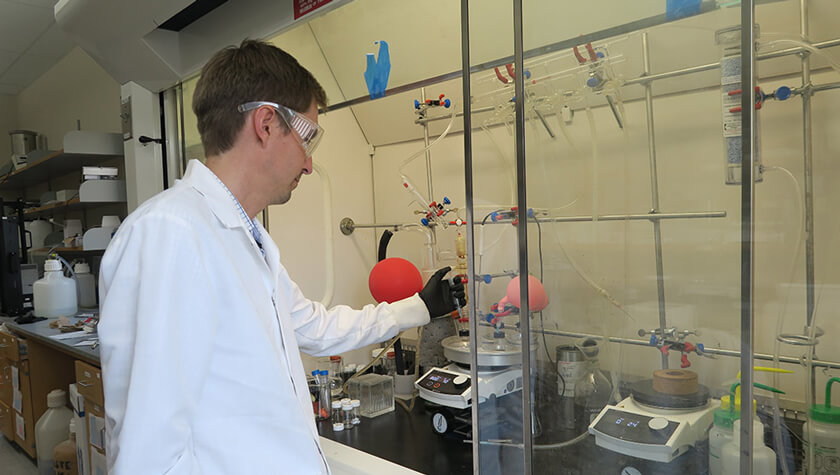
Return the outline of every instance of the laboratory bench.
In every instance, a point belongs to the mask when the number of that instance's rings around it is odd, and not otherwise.
[[[50,328],[49,324],[56,319],[49,319],[27,324],[19,324],[14,322],[14,317],[0,317],[0,323],[4,323],[12,332],[25,338],[31,343],[42,345],[59,352],[68,357],[79,359],[95,366],[100,366],[99,347],[92,349],[90,345],[82,346],[73,346],[90,338],[91,334],[81,334],[77,337],[58,340],[53,337],[62,333],[56,328]]]
[[[90,346],[75,346],[81,342],[92,339],[90,334],[84,332],[70,338],[55,339],[63,332],[49,326],[51,319],[25,324],[15,323],[13,318],[0,315],[0,323],[4,324],[10,333],[0,332],[0,368],[2,372],[0,385],[0,432],[23,449],[32,459],[36,457],[34,434],[35,423],[47,409],[47,394],[56,388],[67,392],[70,385],[75,383],[79,393],[73,408],[81,407],[76,413],[80,417],[87,417],[86,428],[95,427],[95,431],[88,431],[88,442],[92,441],[91,452],[98,462],[104,463],[104,419],[104,399],[102,391],[99,350]]]
[[[440,436],[432,430],[431,416],[434,406],[419,398],[410,413],[398,405],[393,412],[373,418],[362,418],[361,425],[347,431],[333,432],[330,421],[318,422],[318,428],[321,436],[424,474],[473,474],[472,442],[453,436]],[[587,473],[624,473],[620,470],[628,466],[649,474],[704,473],[708,458],[707,447],[692,448],[669,464],[654,463],[612,452],[597,446],[593,436],[589,435],[574,445],[556,448],[547,446],[575,439],[581,431],[560,429],[555,424],[561,417],[556,409],[560,406],[541,388],[537,388],[537,398],[544,398],[547,408],[538,419],[538,436],[534,438],[533,473],[547,473],[567,475]],[[481,474],[498,475],[521,472],[522,449],[511,441],[498,441],[500,450],[480,450]],[[517,393],[497,400],[493,409],[482,405],[482,420],[511,421],[521,416],[521,396]],[[493,433],[483,432],[482,440],[494,441]],[[499,433],[512,433],[507,427]],[[486,424],[487,429],[492,431],[493,424]]]
[[[350,430],[334,432],[330,421],[322,421],[317,424],[321,436],[421,473],[450,474],[472,474],[472,445],[461,440],[439,436],[433,432],[430,415],[427,411],[425,402],[419,397],[410,413],[397,404],[394,411],[373,418],[361,417],[361,424]]]

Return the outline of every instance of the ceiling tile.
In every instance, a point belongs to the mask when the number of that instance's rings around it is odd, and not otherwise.
[[[0,77],[0,83],[18,85],[27,87],[56,63],[55,59],[26,54],[19,57]]]
[[[53,9],[58,0],[6,0],[11,3],[16,3],[45,8]]]
[[[34,43],[26,53],[42,57],[49,57],[57,59],[63,58],[76,44],[72,39],[68,38],[61,28],[57,24],[53,23],[49,30]]]
[[[17,53],[4,50],[0,50],[0,74],[8,68],[8,66],[20,55]]]
[[[23,90],[23,87],[15,85],[6,84],[0,83],[0,94],[16,95]]]
[[[22,53],[43,34],[54,20],[54,14],[52,9],[11,2],[6,0],[0,0],[0,43],[4,49]]]

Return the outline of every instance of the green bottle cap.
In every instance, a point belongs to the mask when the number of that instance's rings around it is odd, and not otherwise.
[[[714,410],[714,425],[720,427],[729,429],[733,428],[734,421],[740,419],[740,412],[734,412],[729,409],[719,409]]]
[[[825,404],[816,404],[811,407],[810,416],[812,420],[819,422],[834,424],[840,424],[840,408],[831,406],[831,386],[833,382],[840,382],[840,378],[833,377],[829,379],[826,385],[826,393]]]

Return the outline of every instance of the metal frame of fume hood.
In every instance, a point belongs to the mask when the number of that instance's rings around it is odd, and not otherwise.
[[[706,349],[707,353],[724,356],[741,357],[742,398],[753,398],[753,359],[772,360],[772,355],[754,354],[754,219],[755,185],[753,174],[756,157],[754,142],[756,136],[754,100],[755,61],[797,54],[801,56],[802,70],[802,86],[792,91],[803,99],[803,145],[805,181],[807,324],[811,323],[814,306],[813,166],[811,107],[810,97],[816,92],[840,88],[840,82],[817,85],[811,84],[810,55],[806,49],[796,47],[758,55],[755,50],[755,33],[750,27],[742,38],[742,81],[749,85],[742,96],[742,120],[744,135],[753,138],[742,143],[741,228],[741,351],[722,349]],[[461,0],[462,70],[389,89],[387,96],[462,77],[464,108],[456,115],[464,117],[465,131],[471,130],[471,116],[491,108],[469,110],[470,74],[513,62],[521,70],[525,59],[558,50],[570,48],[582,42],[589,42],[649,28],[666,22],[663,14],[524,52],[522,41],[522,0],[514,1],[514,56],[474,66],[469,63],[469,1]],[[641,84],[645,89],[646,114],[648,123],[653,213],[648,215],[602,215],[598,220],[652,220],[655,233],[661,219],[709,218],[726,216],[725,212],[671,213],[656,213],[659,207],[652,105],[651,82],[720,68],[720,63],[712,63],[655,74],[650,73],[647,34],[642,33],[644,69],[643,76],[625,81],[623,85]],[[521,77],[514,82],[516,93],[516,159],[518,192],[517,205],[522,209],[527,209],[523,100],[524,83]],[[464,133],[467,222],[473,223],[473,165],[470,133]],[[742,427],[740,435],[742,444],[741,474],[749,474],[752,468],[752,427],[748,424]],[[520,275],[527,275],[527,226],[518,226]],[[741,4],[741,25],[754,25],[756,0],[743,0]],[[807,0],[800,0],[800,26],[802,37],[808,39],[808,17]],[[523,437],[523,467],[528,474],[532,466],[530,437]],[[523,414],[531,414],[529,378],[523,377]],[[469,268],[474,269],[474,232],[468,227],[467,239]],[[589,216],[547,218],[540,221],[555,222],[593,221]],[[330,110],[353,106],[371,100],[366,96],[333,105]],[[525,318],[523,332],[533,331],[565,336],[582,336],[586,334],[529,329]],[[639,345],[649,345],[646,341],[613,337],[608,337],[609,342]],[[523,368],[530,368],[529,338],[523,341]],[[840,46],[840,38],[813,44],[818,49]],[[473,346],[477,345],[477,321],[470,319],[470,339]],[[357,228],[393,227],[399,224],[374,223],[356,224]],[[840,368],[840,363],[816,360],[813,367]],[[521,279],[522,303],[527,310],[527,279]],[[478,444],[473,444],[474,472],[479,473]],[[664,327],[664,292],[660,292],[660,326]],[[423,117],[415,122],[424,125],[446,117]],[[523,423],[523,436],[529,434],[530,418],[525,416]],[[793,364],[802,363],[795,358],[781,357],[780,362]],[[657,261],[658,291],[662,273],[658,256]],[[472,315],[477,315],[477,301],[471,303]],[[469,284],[475,296],[476,279],[472,279]],[[710,11],[709,2],[705,1],[702,12]],[[478,420],[477,407],[473,407],[473,419]],[[743,406],[741,412],[750,410],[750,406]]]

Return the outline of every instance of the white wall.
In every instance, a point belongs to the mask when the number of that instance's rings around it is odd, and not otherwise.
[[[47,136],[50,149],[61,149],[64,134],[77,128],[77,121],[81,122],[81,129],[102,132],[121,132],[119,114],[120,92],[119,84],[104,71],[82,50],[76,47],[47,72],[20,93],[17,97],[18,120],[19,128],[34,130]]]
[[[345,109],[320,116],[319,121],[327,132],[313,160],[323,169],[331,184],[332,196],[332,212],[328,221],[333,235],[331,242],[327,239],[328,230],[325,221],[324,180],[317,172],[303,178],[288,204],[269,207],[269,231],[280,250],[281,262],[308,298],[319,302],[324,296],[329,272],[334,274],[335,292],[331,305],[349,305],[357,308],[373,302],[368,289],[367,275],[375,263],[374,236],[371,230],[360,230],[349,236],[344,236],[337,227],[342,217],[351,216],[359,222],[373,222],[372,177],[368,147],[349,110]],[[346,362],[363,363],[369,360],[369,350],[358,350],[344,355]],[[326,270],[325,245],[333,246],[335,259],[332,270]],[[308,372],[319,365],[315,359],[303,354],[305,366]]]
[[[689,338],[711,348],[740,349],[740,188],[724,185],[719,89],[711,88],[688,93],[656,97],[654,104],[661,212],[726,211],[726,218],[664,221],[662,229],[668,325],[701,330],[701,336]],[[567,331],[637,338],[636,331],[659,326],[652,224],[645,221],[615,222],[542,224],[545,283],[552,303],[544,313],[547,327]],[[593,111],[598,152],[597,164],[592,157],[592,135],[585,111],[579,110],[568,129],[577,151],[561,136],[555,116],[548,117],[558,139],[550,139],[538,121],[528,121],[528,206],[552,208],[555,215],[644,214],[651,208],[649,165],[644,103],[637,101],[625,104],[626,128],[622,134],[602,98]],[[756,194],[756,352],[773,353],[778,315],[785,314],[784,332],[801,333],[804,322],[804,258],[800,252],[793,275],[794,253],[798,244],[801,211],[793,183],[782,172],[767,172]],[[822,359],[840,361],[840,350],[829,345],[840,329],[834,313],[840,294],[835,290],[840,279],[836,264],[836,187],[832,187],[840,145],[836,135],[840,94],[830,90],[814,97],[814,159],[818,324],[827,331],[817,354]],[[476,204],[484,209],[511,206],[509,179],[513,172],[513,138],[504,126],[495,126],[491,131],[505,154],[502,160],[486,134],[479,130],[473,134]],[[786,102],[768,102],[761,112],[762,162],[790,169],[802,187],[801,105],[798,97]],[[423,147],[419,141],[377,147],[375,162],[377,221],[415,221],[413,198],[400,187],[398,166],[413,152]],[[462,135],[448,137],[432,151],[436,200],[448,194],[456,207],[463,204]],[[649,348],[613,345],[603,354],[602,364],[633,377],[647,377],[660,363],[659,353]],[[512,225],[487,226],[485,240],[488,245],[501,235],[499,243],[485,251],[482,273],[517,269],[516,232]],[[735,358],[704,359],[692,354],[690,358],[703,383],[716,388],[735,377],[740,362]],[[392,241],[391,254],[422,263],[422,235],[400,232]],[[625,306],[629,317],[608,303],[579,276],[564,255],[561,244],[583,272]],[[803,400],[805,370],[787,365],[797,373],[780,380],[790,399]],[[481,288],[480,306],[484,312],[504,294],[505,280]],[[422,156],[406,170],[414,183],[425,194],[425,175]],[[537,226],[529,226],[530,272],[538,274]],[[781,85],[797,86],[798,78],[766,78],[759,82],[769,92]],[[450,229],[439,234],[440,249],[452,252],[454,233]],[[834,71],[814,73],[814,84],[840,80]],[[760,63],[761,71],[778,71],[786,60]],[[781,354],[800,358],[802,348],[782,345]],[[567,340],[549,336],[548,345],[553,357],[554,346]],[[818,387],[836,372],[818,373]],[[679,354],[671,354],[671,366],[679,366]],[[759,381],[770,382],[769,377],[758,375]],[[476,211],[477,221],[485,213]]]
[[[691,340],[710,347],[739,348],[740,189],[724,185],[718,71],[654,83],[661,211],[726,211],[726,218],[663,222],[662,228],[665,289],[669,324],[703,331]],[[636,338],[637,329],[658,327],[657,298],[652,225],[646,221],[542,224],[544,281],[552,303],[544,314],[547,328]],[[645,104],[637,101],[625,103],[626,129],[620,132],[602,97],[588,97],[572,105],[593,104],[594,134],[582,108],[568,129],[574,148],[561,136],[551,141],[537,122],[528,122],[529,205],[553,209],[555,215],[646,213],[651,207]],[[392,43],[392,86],[459,69],[456,9],[446,1],[435,28],[428,28],[426,13],[400,8],[401,2],[355,2],[282,35],[274,42],[291,51],[325,83],[332,101],[363,95],[363,54],[377,50],[372,42],[384,38]],[[328,170],[333,184],[333,227],[346,215],[360,222],[418,222],[414,200],[400,185],[400,163],[423,146],[410,103],[420,92],[411,91],[322,116],[328,134],[315,159]],[[777,316],[784,310],[787,331],[797,331],[804,318],[802,257],[791,279],[800,212],[793,185],[780,172],[770,172],[757,190],[756,350],[772,353]],[[308,296],[318,300],[324,289],[321,181],[315,176],[305,177],[290,204],[271,208],[270,230],[282,250],[283,263]],[[837,92],[818,94],[814,106],[817,278],[821,285],[819,322],[827,331],[826,342],[839,330],[831,316],[834,285],[840,278],[832,264],[836,221],[832,213],[833,160],[840,148],[831,131],[837,129]],[[721,52],[714,42],[714,30],[738,22],[736,8],[665,25],[650,31],[653,72],[717,61]],[[482,130],[473,133],[477,218],[494,208],[512,206],[513,140],[505,126],[490,130],[502,153]],[[528,10],[527,47],[533,47],[620,23],[660,13],[662,3],[651,1],[626,10],[606,9],[607,16],[565,9],[550,15],[532,5]],[[769,102],[761,112],[764,164],[788,167],[802,183],[800,107],[797,97],[785,103]],[[336,232],[336,302],[357,306],[371,302],[366,283],[380,231],[359,230],[348,238]],[[501,2],[477,6],[471,21],[475,62],[511,54],[508,8]],[[452,134],[431,151],[436,201],[447,195],[456,207],[464,206],[462,141],[457,120]],[[516,229],[508,225],[485,226],[485,251],[481,273],[517,269]],[[660,364],[657,352],[647,348],[612,345],[604,352],[603,365],[633,376],[646,376]],[[763,39],[796,35],[798,2],[784,1],[759,7]],[[628,79],[641,74],[641,38],[635,33],[610,42],[617,73]],[[704,384],[716,387],[736,374],[739,360],[733,358],[703,359],[690,357]],[[836,36],[836,2],[812,0],[814,40]],[[423,234],[402,232],[393,238],[388,255],[405,257],[423,267]],[[789,58],[760,63],[761,85],[768,91],[782,84],[798,86],[796,78],[781,79],[776,76],[798,66]],[[502,279],[481,288],[480,306],[484,311],[503,294],[506,281]],[[455,230],[438,231],[442,266],[451,263]],[[428,88],[430,98],[442,92],[460,104],[460,83],[456,80]],[[424,157],[420,156],[405,172],[425,195]],[[584,274],[623,305],[630,317],[607,302],[578,273]],[[782,380],[791,397],[802,399],[802,374]],[[539,272],[535,227],[529,226],[531,271]],[[644,89],[636,85],[621,90],[626,99],[639,98]],[[814,74],[815,83],[838,80],[833,72]],[[825,343],[818,353],[821,358],[840,360]],[[484,87],[496,80],[475,77],[474,87]],[[433,139],[446,125],[442,120],[432,125]],[[783,346],[782,353],[798,357],[802,351]],[[560,130],[555,116],[547,117],[555,133]],[[377,145],[372,163],[366,142]],[[564,28],[542,22],[562,18]],[[564,339],[548,337],[549,350]],[[598,160],[593,160],[593,143],[597,144]]]

